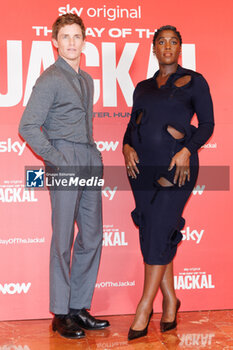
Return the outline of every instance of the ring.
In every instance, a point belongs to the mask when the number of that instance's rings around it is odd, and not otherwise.
[[[187,175],[188,175],[188,171],[184,171],[184,174]]]
[[[127,166],[127,169],[131,168],[129,167],[131,166]]]

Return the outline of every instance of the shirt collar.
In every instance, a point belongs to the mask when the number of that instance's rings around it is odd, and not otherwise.
[[[78,72],[77,72],[60,56],[58,56],[58,58],[55,63],[55,65],[56,65],[61,68],[67,71],[74,77],[76,77],[80,75],[81,71],[80,67]]]
[[[187,74],[186,70],[178,64],[176,72],[172,73],[171,76],[182,75],[183,75]],[[159,72],[159,70],[154,74],[153,78],[156,78],[158,76]]]

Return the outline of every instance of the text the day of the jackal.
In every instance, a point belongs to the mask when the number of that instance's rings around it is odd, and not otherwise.
[[[140,46],[143,45],[142,41],[139,37],[138,42],[125,42],[118,44],[117,39],[111,38],[111,42],[105,41],[95,44],[88,41],[86,43],[84,52],[85,58],[85,71],[89,67],[95,67],[98,72],[97,75],[101,74],[101,77],[95,77],[95,73],[92,74],[94,81],[94,104],[100,102],[103,107],[118,107],[119,94],[123,95],[125,102],[128,107],[132,107],[132,97],[135,85],[131,71],[131,68],[135,59],[140,57]],[[4,77],[2,77],[3,82],[6,81],[7,93],[0,93],[0,107],[11,107],[21,103],[25,106],[27,103],[34,85],[41,72],[41,67],[45,69],[55,62],[55,58],[52,44],[50,40],[33,40],[31,44],[30,55],[29,59],[24,56],[23,46],[25,45],[24,40],[7,40],[6,45],[6,52],[1,54],[6,54],[7,60],[7,70]],[[186,68],[195,69],[195,44],[182,44],[182,65]],[[152,52],[152,44],[148,44],[145,52],[145,78],[151,77],[158,68],[158,64]],[[24,82],[23,75],[23,71],[27,72],[26,81]],[[43,31],[39,31],[39,35],[44,35]],[[29,62],[27,67],[25,67],[25,62]]]

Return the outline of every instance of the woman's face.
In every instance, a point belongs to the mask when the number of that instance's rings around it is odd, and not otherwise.
[[[159,64],[168,65],[179,62],[178,61],[179,55],[181,51],[181,47],[179,39],[175,32],[171,30],[165,30],[161,32],[160,32],[155,42],[155,47],[154,45],[153,51],[156,56],[158,60]]]

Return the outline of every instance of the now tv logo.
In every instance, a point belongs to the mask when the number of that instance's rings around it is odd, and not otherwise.
[[[112,141],[108,142],[109,141],[96,141],[97,148],[100,152],[105,151],[115,151],[119,144],[119,141],[114,141],[116,142]]]
[[[20,294],[22,293],[27,294],[31,286],[31,285],[30,281],[29,283],[9,283],[10,284],[5,283],[4,285],[2,284],[0,284],[0,292],[5,295],[8,294],[12,295],[18,293],[16,294]]]
[[[199,194],[197,195],[202,195],[204,191],[206,186],[205,185],[199,186],[201,185],[197,185],[196,188],[195,186],[192,192],[194,195]]]

